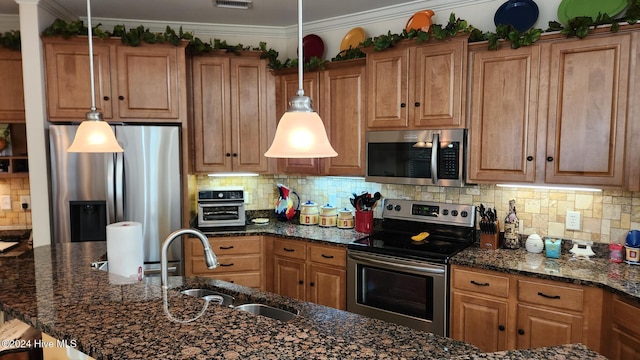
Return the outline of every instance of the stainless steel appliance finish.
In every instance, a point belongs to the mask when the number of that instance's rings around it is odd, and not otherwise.
[[[116,125],[112,127],[120,144],[125,152],[116,154],[88,153],[70,153],[66,151],[74,138],[78,125],[51,125],[49,129],[50,143],[50,161],[52,185],[52,215],[54,219],[54,242],[62,243],[71,241],[71,232],[70,201],[104,201],[107,207],[105,224],[123,221],[133,221],[142,223],[144,242],[144,260],[146,265],[159,268],[162,242],[172,231],[182,228],[182,201],[180,128],[176,126],[152,126]],[[169,250],[168,261],[182,274],[182,251],[180,242],[176,242]]]
[[[449,330],[448,322],[449,316],[449,258],[475,241],[475,206],[393,199],[384,199],[382,230],[376,231],[368,238],[358,240],[348,244],[347,270],[347,310],[356,313],[396,323],[447,337]],[[422,232],[428,232],[429,236],[422,241],[414,241],[411,237]]]
[[[240,188],[234,189],[222,189],[200,190],[198,193],[198,228],[204,229],[217,228],[245,227],[246,223],[246,218],[244,200],[244,191]]]
[[[444,129],[442,130],[411,130],[389,131],[367,131],[366,136],[366,180],[384,183],[449,186],[464,186],[467,133],[467,129]]]

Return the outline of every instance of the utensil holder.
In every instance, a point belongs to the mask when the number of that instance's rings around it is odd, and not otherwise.
[[[365,211],[357,210],[355,214],[355,231],[370,234],[373,230],[373,211]]]

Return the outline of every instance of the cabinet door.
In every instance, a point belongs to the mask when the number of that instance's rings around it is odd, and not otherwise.
[[[0,87],[0,120],[5,121],[18,121],[25,122],[25,116],[24,93],[21,53],[20,51],[5,49],[0,49],[0,84],[3,84]]]
[[[367,94],[367,128],[371,129],[384,128],[396,128],[400,129],[408,127],[408,74],[409,48],[389,50],[381,52],[375,52],[367,54],[366,63],[368,87]]]
[[[314,175],[321,174],[322,170],[322,161],[318,158],[307,158],[295,159],[278,159],[278,169],[282,172],[286,173]],[[277,96],[277,106],[276,104],[278,122],[287,109],[289,100],[296,95],[299,88],[298,74],[280,75],[279,90]],[[311,98],[313,107],[322,119],[323,114],[319,111],[321,104],[319,98],[320,94],[319,85],[319,75],[316,71],[311,73],[304,73],[303,78],[303,88],[305,95]]]
[[[517,337],[516,341],[518,349],[545,347],[564,344],[579,343],[583,343],[583,317],[565,312],[556,311],[524,305],[518,305],[517,310]]]
[[[230,116],[229,69],[229,62],[227,58],[213,57],[193,57],[192,81],[193,91],[194,143],[194,172],[231,171],[231,125],[228,120]]]
[[[148,119],[153,120],[162,119],[167,120],[172,119],[180,122],[179,102],[180,98],[180,73],[178,69],[178,51],[185,51],[180,47],[155,45],[134,47],[128,46],[117,46],[117,95],[118,113],[120,118]]]
[[[419,128],[428,127],[437,128],[464,127],[463,99],[465,94],[467,42],[466,37],[462,39],[453,39],[440,43],[424,46],[419,46],[413,49],[411,69],[410,83],[409,87],[411,94],[407,105],[410,113],[409,117],[413,123],[409,126]]]
[[[324,159],[325,175],[345,175],[364,176],[365,142],[364,126],[365,120],[365,66],[355,66],[353,67],[327,70],[322,73],[321,86],[322,108],[322,118],[326,126],[330,142],[338,154],[337,157]]]
[[[507,329],[508,305],[506,300],[493,299],[474,296],[462,292],[452,291],[452,302],[450,334],[453,339],[460,340],[476,346],[484,352],[493,352],[507,349]]]
[[[546,152],[547,162],[545,175],[547,183],[622,186],[624,182],[623,174],[626,120],[629,79],[629,69],[631,38],[629,34],[616,34],[588,39],[558,42],[550,45],[549,86],[545,97],[548,101],[548,113],[540,115],[548,119]]]
[[[305,270],[306,266],[304,261],[297,261],[279,257],[274,257],[274,292],[281,295],[302,300],[306,300],[305,293]]]
[[[640,339],[637,334],[630,333],[621,329],[613,328],[610,333],[611,349],[607,350],[611,353],[607,356],[612,360],[640,360]]]
[[[536,132],[536,121],[540,52],[540,48],[534,45],[515,49],[507,49],[489,52],[484,45],[481,51],[472,51],[470,58],[472,72],[470,98],[469,140],[470,144],[468,182],[533,182],[535,178]]]
[[[314,303],[331,307],[342,310],[346,310],[346,271],[344,268],[330,267],[313,263],[309,264],[309,273],[307,278],[308,284],[307,291],[308,291],[306,300]]]
[[[88,44],[84,42],[65,41],[60,43],[54,42],[45,42],[47,98],[48,104],[48,114],[50,120],[85,120],[85,114],[91,107],[91,94],[90,71],[88,48]],[[95,102],[98,111],[102,112],[105,120],[112,119],[111,80],[110,45],[93,42],[94,62]]]
[[[263,154],[268,150],[267,111],[267,73],[266,60],[250,58],[235,57],[230,60],[231,125],[232,129],[232,162],[234,171],[266,172],[268,166],[267,159]]]

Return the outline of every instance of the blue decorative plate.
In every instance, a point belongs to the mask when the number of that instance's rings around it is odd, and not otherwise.
[[[496,26],[504,24],[505,25],[511,25],[520,32],[524,32],[530,29],[536,23],[539,13],[538,5],[532,0],[509,0],[501,5],[496,12],[494,18],[494,23]]]

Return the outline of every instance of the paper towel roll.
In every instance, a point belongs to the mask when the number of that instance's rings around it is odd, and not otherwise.
[[[122,280],[122,283],[127,283],[135,281],[141,281],[143,276],[144,252],[142,230],[142,224],[135,222],[119,222],[108,225],[106,229],[108,270],[110,274],[118,275],[127,278]],[[111,282],[119,282],[117,277],[110,277]]]

